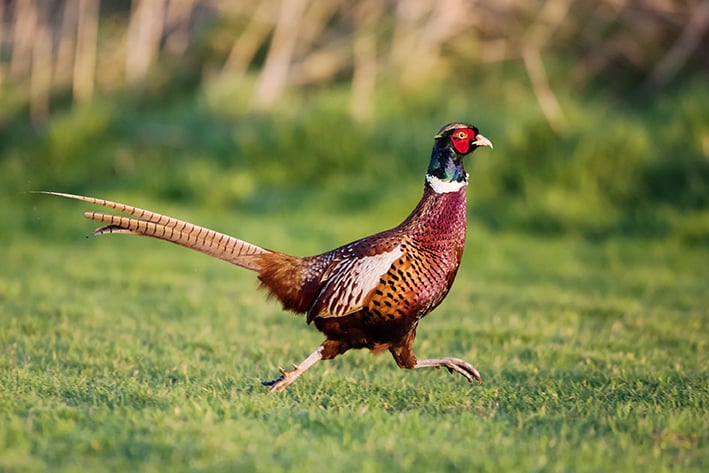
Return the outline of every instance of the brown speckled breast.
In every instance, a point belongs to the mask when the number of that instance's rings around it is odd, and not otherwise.
[[[347,340],[352,347],[366,347],[373,349],[378,343],[387,343],[382,348],[387,348],[391,341],[404,336],[417,324],[420,319],[441,303],[452,285],[462,256],[466,232],[466,201],[465,188],[453,193],[438,194],[427,186],[422,200],[409,217],[399,226],[387,232],[356,242],[357,249],[350,248],[348,252],[367,253],[367,247],[385,243],[388,249],[394,244],[399,244],[403,254],[394,261],[365,300],[363,309],[346,316],[314,319],[316,326],[332,340]]]

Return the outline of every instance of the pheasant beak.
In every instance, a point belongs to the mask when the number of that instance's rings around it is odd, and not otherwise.
[[[491,141],[479,133],[476,137],[475,141],[472,142],[472,144],[478,147],[485,146],[489,147],[493,150],[493,145]]]

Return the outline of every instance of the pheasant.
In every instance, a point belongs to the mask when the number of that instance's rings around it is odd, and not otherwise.
[[[55,192],[46,193],[100,205],[131,217],[90,211],[83,214],[86,218],[103,224],[93,235],[121,233],[146,236],[172,242],[257,272],[260,285],[281,302],[285,310],[306,314],[307,323],[312,324],[327,337],[320,346],[292,370],[280,369],[280,377],[262,383],[270,387],[270,392],[282,391],[304,372],[320,360],[329,360],[351,349],[367,348],[375,354],[388,350],[400,368],[446,367],[451,373],[457,372],[470,382],[481,381],[481,375],[473,365],[459,358],[452,357],[417,359],[412,348],[419,321],[442,302],[452,285],[461,261],[466,233],[466,189],[468,178],[462,159],[480,146],[493,147],[474,125],[457,122],[445,125],[435,136],[421,200],[408,217],[398,226],[315,256],[297,257],[266,249],[224,234],[146,210],[115,202],[91,197]]]

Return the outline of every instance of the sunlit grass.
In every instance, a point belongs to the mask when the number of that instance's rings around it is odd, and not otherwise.
[[[336,91],[293,103],[280,115],[261,116],[235,111],[208,91],[148,110],[127,104],[96,103],[55,118],[46,129],[0,129],[0,243],[0,471],[561,471],[705,471],[709,466],[709,387],[707,345],[709,313],[705,139],[708,107],[705,90],[689,87],[676,96],[618,111],[613,101],[575,97],[564,104],[571,124],[566,136],[553,135],[525,89],[502,87],[509,95],[473,97],[476,108],[452,91],[444,104],[435,90],[411,99],[393,96],[380,104],[379,118],[369,125],[355,124],[328,102],[343,99]],[[252,273],[159,241],[123,236],[84,239],[94,227],[81,217],[84,204],[23,192],[38,189],[87,193],[148,208],[296,255],[314,254],[399,223],[419,198],[433,132],[454,118],[474,120],[495,143],[494,151],[482,150],[466,168],[471,173],[469,239],[456,284],[444,304],[420,324],[415,350],[421,356],[453,355],[468,359],[481,371],[485,384],[472,386],[444,371],[401,371],[390,357],[355,351],[311,369],[282,395],[268,396],[259,380],[275,377],[278,367],[299,361],[320,343],[322,335],[263,296]]]
[[[618,240],[596,245],[576,239],[544,239],[490,233],[474,225],[456,286],[444,304],[421,324],[415,350],[422,356],[455,355],[470,359],[481,370],[485,384],[472,386],[444,371],[401,372],[389,357],[354,352],[312,368],[282,395],[268,395],[258,381],[275,375],[277,367],[298,361],[318,344],[322,337],[299,317],[283,313],[257,291],[255,277],[246,271],[164,243],[127,237],[79,238],[83,225],[76,203],[62,203],[61,217],[73,219],[78,237],[70,242],[30,236],[12,241],[0,274],[2,309],[0,390],[2,467],[10,471],[74,471],[78,469],[170,470],[327,470],[496,471],[704,471],[709,460],[706,450],[709,391],[706,327],[708,314],[706,250],[669,244]],[[265,224],[272,232],[293,222],[284,220],[243,223],[241,232],[258,236]],[[308,244],[323,247],[344,233],[333,226]],[[191,210],[189,216],[199,221],[211,219],[208,212]],[[300,220],[318,222],[316,212],[305,211]]]

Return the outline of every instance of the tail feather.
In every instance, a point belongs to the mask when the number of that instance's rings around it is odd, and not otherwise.
[[[263,262],[262,255],[273,254],[273,252],[236,238],[183,221],[149,211],[124,204],[96,198],[64,193],[52,192],[39,192],[41,193],[69,198],[107,207],[134,216],[130,217],[94,212],[85,212],[84,216],[88,219],[106,224],[94,231],[94,235],[99,235],[113,233],[125,233],[151,237],[171,242],[229,262],[242,267],[256,271],[261,271]]]

